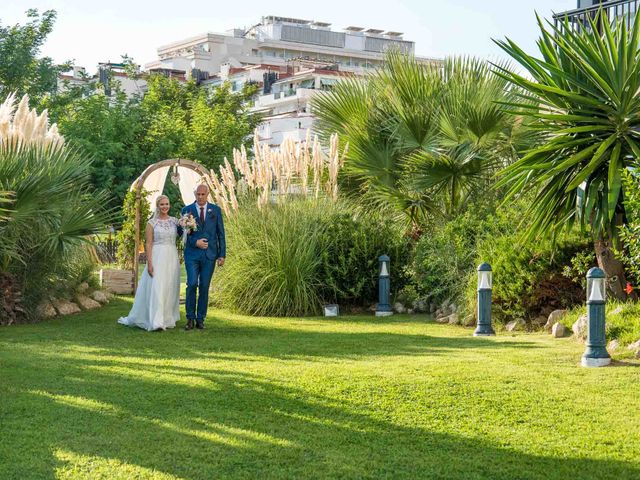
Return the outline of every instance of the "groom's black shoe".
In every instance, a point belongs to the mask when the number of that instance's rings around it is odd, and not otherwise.
[[[196,328],[202,330],[204,329],[204,323],[201,321],[197,322],[196,323]]]
[[[192,320],[187,320],[186,327],[185,325],[185,330],[192,330],[194,327],[194,321]]]

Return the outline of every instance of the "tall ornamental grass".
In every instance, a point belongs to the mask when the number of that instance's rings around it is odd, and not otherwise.
[[[338,303],[342,309],[367,307],[377,300],[378,255],[387,254],[392,258],[392,278],[394,292],[402,288],[408,276],[404,267],[408,260],[410,247],[402,228],[383,220],[382,215],[364,214],[348,203],[324,197],[312,199],[301,197],[259,207],[253,204],[241,208],[227,220],[227,238],[234,257],[220,270],[217,284],[221,290],[217,296],[222,306],[246,314],[269,316],[302,316],[319,314],[324,303]]]
[[[226,221],[228,242],[234,253],[233,260],[226,263],[217,282],[221,289],[217,297],[223,306],[246,314],[269,316],[303,316],[319,313],[321,302],[318,272],[321,262],[320,252],[321,238],[325,223],[323,219],[332,205],[322,198],[316,202],[294,201],[268,205],[261,209],[256,205],[248,205]]]

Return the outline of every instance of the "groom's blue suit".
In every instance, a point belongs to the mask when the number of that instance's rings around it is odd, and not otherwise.
[[[197,202],[182,208],[182,215],[191,214],[197,220],[198,226],[197,231],[187,235],[184,253],[184,257],[187,275],[186,302],[186,314],[187,320],[195,320],[198,325],[203,323],[207,313],[209,287],[214,270],[216,259],[226,257],[226,245],[224,227],[221,209],[215,205],[208,202],[204,207],[204,223],[201,222],[200,207]],[[203,249],[196,247],[196,241],[204,238],[208,239],[208,249]]]

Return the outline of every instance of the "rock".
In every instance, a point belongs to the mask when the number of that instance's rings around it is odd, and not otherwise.
[[[407,314],[412,315],[416,312],[415,311],[414,309],[407,309]]]
[[[635,352],[635,357],[636,359],[640,359],[640,350],[639,350]]]
[[[448,316],[448,323],[451,324],[459,324],[459,319],[457,314],[456,313],[452,313],[452,314]]]
[[[438,309],[435,310],[434,316],[437,318],[444,316],[446,316],[442,311],[442,310],[438,308]]]
[[[429,307],[429,313],[433,314],[433,313],[437,311],[437,305],[435,303],[431,303]]]
[[[437,317],[436,320],[437,323],[445,324],[449,323],[449,317],[447,316],[439,316],[441,317]]]
[[[396,312],[401,314],[406,312],[406,308],[405,307],[402,303],[398,302],[396,302],[393,307]]]
[[[553,325],[558,322],[566,315],[567,311],[568,310],[555,310],[550,313],[546,322],[544,325],[545,330],[547,331],[551,331]]]
[[[627,347],[629,350],[640,351],[640,340],[637,341],[628,345]]]
[[[91,294],[91,298],[96,301],[102,304],[105,304],[109,302],[109,297],[105,292],[100,290],[96,290]]]
[[[470,314],[465,317],[464,318],[462,322],[463,325],[468,327],[475,326],[476,322],[475,316],[472,314]]]
[[[64,300],[55,300],[53,304],[59,315],[68,315],[81,312],[81,310],[77,304]]]
[[[551,329],[551,333],[554,338],[560,338],[565,336],[566,330],[565,326],[561,323],[559,322],[555,322],[552,327]]]
[[[41,318],[46,319],[55,317],[57,314],[56,310],[52,304],[48,300],[40,305],[37,309],[37,315]]]
[[[506,324],[505,329],[510,332],[524,330],[524,329],[526,325],[525,321],[522,319],[516,319]]]
[[[618,340],[615,339],[610,341],[607,347],[607,350],[612,351],[616,350],[619,348],[619,344]]]
[[[533,319],[531,323],[536,327],[541,327],[545,325],[547,321],[547,317],[541,315]]]
[[[80,292],[86,292],[89,288],[89,286],[87,282],[83,282],[77,287],[77,291]]]
[[[586,338],[587,324],[587,314],[582,314],[576,321],[572,326],[573,333],[578,339],[582,339]]]
[[[101,307],[101,304],[95,300],[92,299],[88,297],[82,295],[78,295],[77,297],[77,301],[81,308],[85,310],[91,310],[96,309]]]
[[[425,300],[417,300],[413,302],[413,309],[417,312],[423,313],[428,311],[429,306]]]
[[[457,307],[455,303],[451,303],[449,306],[449,311],[450,309],[451,313],[457,313]]]

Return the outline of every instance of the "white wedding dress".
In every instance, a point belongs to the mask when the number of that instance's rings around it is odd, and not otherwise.
[[[161,329],[174,328],[179,317],[180,264],[176,244],[178,222],[175,218],[171,217],[165,220],[154,218],[148,222],[153,228],[153,237],[152,260],[154,271],[153,277],[149,276],[147,267],[143,270],[136,292],[133,306],[127,317],[121,317],[117,322],[125,325],[139,327],[149,331]]]

